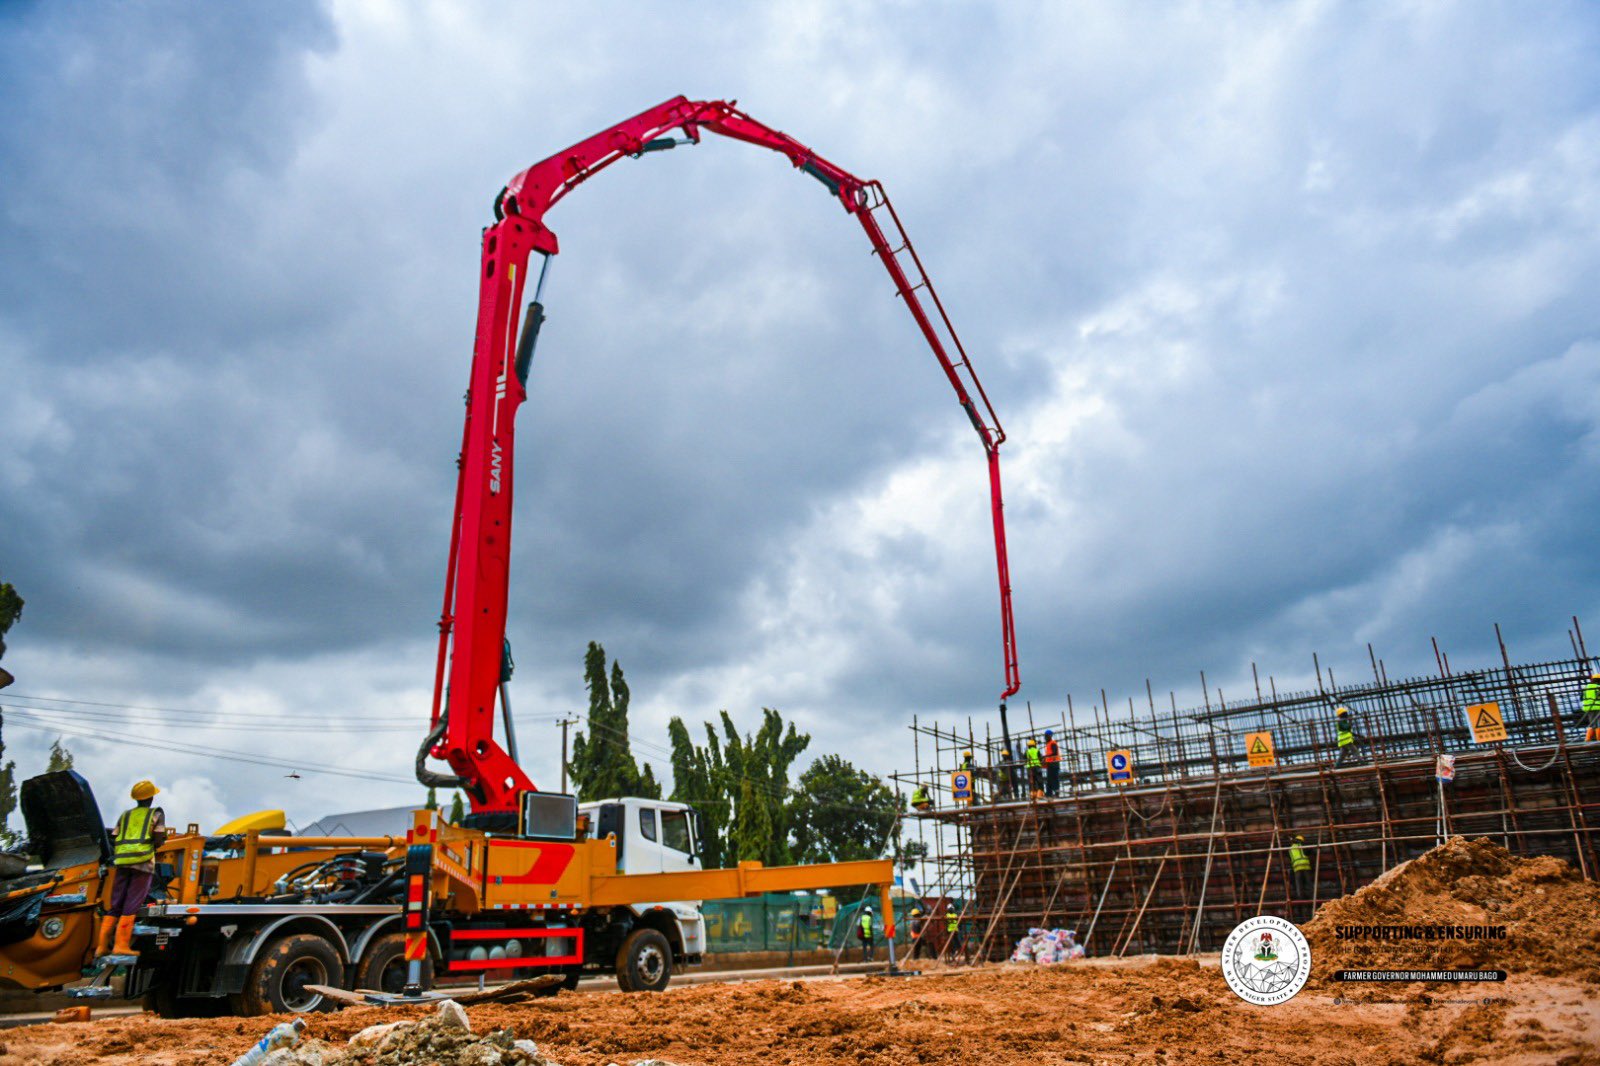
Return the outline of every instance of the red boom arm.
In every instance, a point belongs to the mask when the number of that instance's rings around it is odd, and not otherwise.
[[[1000,598],[1005,682],[1002,701],[1019,689],[998,451],[1006,436],[934,288],[880,183],[862,180],[824,159],[792,137],[761,124],[725,101],[691,102],[680,95],[542,161],[513,177],[496,202],[496,222],[484,231],[479,309],[440,634],[430,734],[417,761],[423,783],[465,786],[475,813],[516,811],[517,793],[535,788],[513,758],[493,739],[494,700],[501,681],[508,589],[515,413],[526,397],[525,381],[542,309],[535,303],[520,346],[516,343],[519,314],[531,253],[557,254],[558,240],[542,221],[546,212],[576,186],[621,158],[673,147],[677,130],[696,144],[704,130],[777,151],[824,185],[859,222],[951,384],[987,453]],[[424,755],[446,758],[458,777],[452,780],[423,770]]]

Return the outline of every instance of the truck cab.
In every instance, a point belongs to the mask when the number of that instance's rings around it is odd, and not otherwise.
[[[699,813],[684,803],[630,797],[583,803],[578,812],[587,816],[593,837],[615,836],[618,874],[670,873],[703,869],[702,825]],[[659,966],[669,972],[675,965],[700,963],[705,949],[705,925],[699,899],[633,903],[626,908],[640,925],[658,929],[671,945],[670,957],[647,961],[647,966]]]
[[[593,835],[599,839],[615,834],[618,872],[628,874],[677,872],[703,869],[700,814],[684,803],[629,797],[580,804],[579,812],[588,816]]]

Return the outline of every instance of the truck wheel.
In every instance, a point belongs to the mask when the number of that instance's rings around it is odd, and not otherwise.
[[[396,994],[402,991],[406,983],[408,965],[404,955],[404,933],[395,933],[377,938],[367,949],[357,968],[354,988]],[[431,989],[434,975],[434,965],[431,955],[422,961],[422,987]]]
[[[648,928],[635,929],[626,939],[617,955],[617,971],[619,985],[624,992],[639,991],[660,991],[666,988],[670,979],[672,964],[672,955],[669,941],[660,931]]]
[[[325,939],[314,934],[298,934],[284,937],[272,943],[259,954],[252,966],[238,1004],[246,1015],[277,1013],[304,1013],[334,1010],[338,1005],[321,994],[308,990],[307,985],[344,986],[344,968],[334,947]]]

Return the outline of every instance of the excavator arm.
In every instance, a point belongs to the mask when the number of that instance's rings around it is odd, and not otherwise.
[[[993,529],[1000,592],[1005,700],[1019,689],[999,460],[1005,433],[943,306],[880,182],[863,180],[823,158],[802,143],[749,117],[727,101],[692,101],[680,96],[659,104],[516,174],[495,201],[495,223],[484,231],[479,308],[440,631],[430,731],[417,760],[418,777],[424,784],[467,789],[474,813],[514,813],[518,793],[535,789],[513,756],[494,739],[495,699],[509,675],[509,654],[503,650],[508,592],[515,412],[526,397],[526,381],[543,312],[536,287],[518,340],[518,326],[533,252],[543,255],[545,266],[560,247],[543,216],[571,190],[615,162],[698,141],[706,131],[779,152],[819,183],[858,221],[932,351],[983,444],[988,461]],[[448,761],[454,775],[434,774],[424,766],[428,754]]]

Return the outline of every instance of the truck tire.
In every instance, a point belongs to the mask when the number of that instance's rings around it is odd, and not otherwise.
[[[659,931],[649,928],[638,928],[628,935],[618,953],[616,964],[619,986],[623,992],[644,991],[662,991],[668,986],[672,967],[672,952],[667,938]]]
[[[357,967],[354,985],[355,989],[394,993],[402,992],[406,981],[408,965],[404,955],[404,933],[395,933],[376,938],[367,949]],[[425,989],[433,987],[434,963],[430,954],[422,963],[422,985]]]
[[[313,934],[297,934],[283,937],[266,946],[254,961],[242,992],[236,997],[235,1012],[246,1015],[323,1012],[334,1010],[338,1005],[327,997],[307,990],[306,985],[344,986],[345,971],[336,949],[323,937]]]

